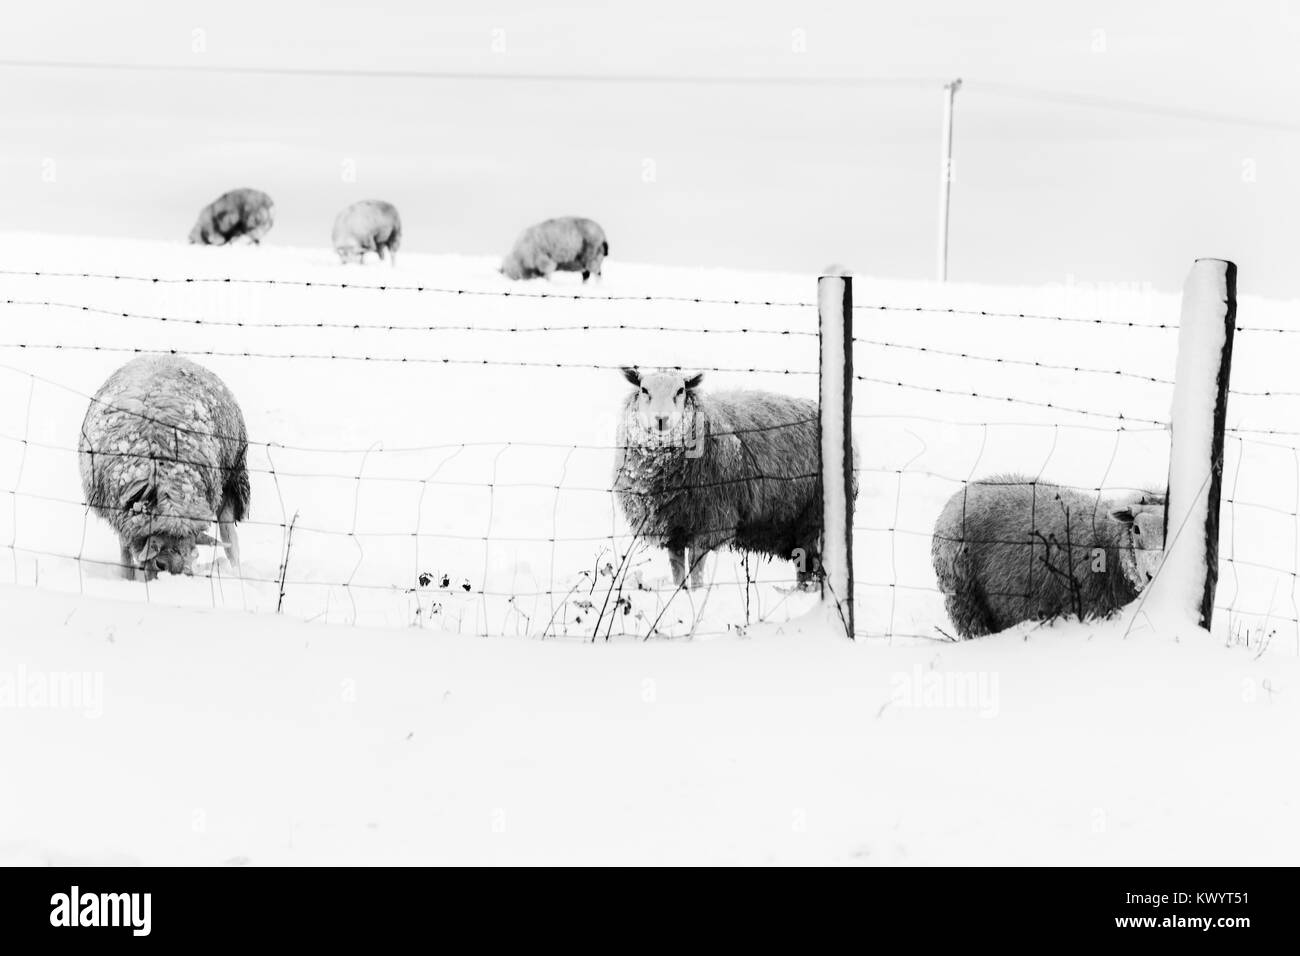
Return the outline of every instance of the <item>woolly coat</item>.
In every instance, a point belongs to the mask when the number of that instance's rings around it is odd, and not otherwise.
[[[1085,619],[1107,617],[1136,598],[1138,591],[1124,570],[1126,554],[1136,546],[1126,525],[1109,514],[1116,504],[1101,497],[1016,475],[1002,475],[971,483],[948,501],[936,522],[932,545],[933,566],[951,619],[960,636],[968,638],[998,632],[1022,621],[1043,620],[1076,613],[1076,595]]]
[[[582,272],[585,278],[590,274],[600,275],[603,260],[609,253],[609,244],[601,226],[592,220],[578,217],[564,217],[547,220],[529,227],[517,239],[511,251],[502,262],[501,272],[511,279],[525,279],[545,276],[556,270]]]
[[[338,214],[332,228],[332,245],[341,255],[374,252],[382,257],[385,251],[391,253],[397,251],[400,245],[402,230],[400,217],[396,208],[388,202],[376,200],[365,200],[350,205]]]
[[[227,505],[235,522],[244,519],[251,500],[246,462],[247,436],[243,415],[232,393],[214,373],[182,357],[150,354],[132,360],[113,373],[90,402],[79,439],[79,465],[86,502],[117,531],[124,546],[134,546],[154,535],[191,540],[206,532]]]
[[[637,420],[637,391],[628,394],[620,421],[614,489],[631,529],[657,545],[676,550],[687,546],[704,551],[726,546],[789,560],[801,548],[808,558],[807,568],[816,568],[822,524],[817,403],[808,400],[758,391],[703,392],[687,391],[680,427],[664,437],[644,431]]]
[[[265,192],[248,188],[240,188],[226,192],[201,210],[196,223],[189,235],[189,242],[193,244],[224,245],[242,236],[248,236],[257,242],[268,232],[273,223],[273,202]]]

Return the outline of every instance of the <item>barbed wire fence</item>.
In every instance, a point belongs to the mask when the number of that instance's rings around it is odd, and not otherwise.
[[[278,538],[275,561],[255,560],[235,571],[213,554],[190,584],[205,586],[209,605],[262,610],[287,604],[300,616],[365,623],[376,619],[357,599],[371,594],[385,621],[485,635],[506,633],[596,639],[736,632],[803,612],[817,597],[788,587],[793,575],[775,563],[715,560],[709,588],[701,593],[650,575],[657,551],[620,517],[614,481],[570,480],[576,456],[614,458],[618,444],[532,440],[478,440],[406,445],[297,443],[253,435],[249,470],[272,498],[243,523],[264,545]],[[158,353],[264,362],[553,369],[558,373],[613,372],[633,363],[512,358],[492,349],[478,355],[383,354],[354,350],[163,347],[145,337],[125,345],[118,327],[208,327],[225,337],[256,329],[424,335],[452,332],[491,337],[595,332],[650,333],[727,341],[731,362],[689,366],[690,370],[816,382],[819,368],[745,361],[749,341],[818,343],[817,302],[783,299],[597,294],[206,276],[171,277],[91,272],[0,270],[0,275],[32,280],[94,280],[152,286],[253,285],[402,295],[569,301],[577,309],[613,303],[666,303],[678,314],[690,305],[730,306],[758,318],[730,327],[644,322],[574,321],[536,324],[230,319],[140,311],[37,295],[0,298],[6,308],[98,316],[112,323],[105,342],[8,332],[0,343],[0,372],[26,393],[21,429],[0,436],[12,453],[10,552],[15,583],[36,583],[70,564],[81,592],[123,569],[89,544],[97,520],[82,495],[24,486],[31,453],[66,459],[65,473],[76,474],[76,440],[49,440],[32,427],[44,392],[89,403],[96,383],[77,383],[3,362],[4,357]],[[854,429],[905,435],[917,423],[979,435],[979,450],[968,471],[923,464],[924,453],[890,466],[862,436],[855,546],[860,572],[852,585],[863,637],[949,639],[938,586],[923,547],[934,539],[935,487],[957,492],[979,479],[990,435],[1048,432],[1052,439],[1033,479],[1100,496],[1146,491],[1109,480],[1123,441],[1165,438],[1168,419],[984,385],[968,389],[943,379],[897,374],[885,355],[954,362],[1000,375],[1006,369],[1162,389],[1174,386],[1174,378],[1124,366],[1019,357],[932,340],[908,342],[874,334],[852,338],[860,356],[852,382],[872,394],[925,396],[952,406],[1018,408],[1056,417],[1047,421],[936,413],[859,398],[851,413]],[[1230,615],[1229,632],[1258,643],[1283,624],[1300,633],[1295,583],[1300,562],[1300,444],[1300,429],[1244,426],[1226,428],[1233,456],[1222,501],[1227,520],[1219,562],[1224,582],[1216,607]],[[858,303],[852,315],[1018,322],[1168,333],[1179,323],[890,303]],[[1075,434],[1109,437],[1113,448],[1100,482],[1072,482],[1052,472],[1062,443]],[[430,498],[450,490],[486,495],[485,525],[480,533],[430,526]],[[1239,491],[1244,461],[1261,454],[1287,460],[1296,494],[1263,498]],[[415,504],[409,520],[376,529],[360,522],[363,496],[382,488],[408,488]],[[1291,562],[1256,555],[1248,513],[1292,524]],[[545,569],[521,583],[517,564],[506,587],[489,559],[493,544],[541,549]],[[351,512],[324,522],[287,484],[351,488]],[[559,465],[554,479],[501,480],[498,469],[505,454],[551,454]],[[500,499],[512,491],[546,494],[549,530],[520,526]],[[591,499],[582,513],[607,515],[608,530],[562,533],[561,500],[571,494]],[[69,529],[59,542],[19,539],[20,519],[38,508],[51,529]],[[355,553],[350,573],[324,576],[309,557],[343,548]],[[475,454],[487,455],[487,476],[447,477],[443,468]],[[373,460],[425,456],[429,470],[374,471]],[[794,475],[754,473],[746,481],[818,482],[819,462]],[[1286,388],[1232,389],[1231,395],[1255,398],[1300,397]],[[1270,337],[1300,334],[1300,330],[1242,324],[1236,332]],[[341,456],[358,459],[351,467],[327,467]],[[159,584],[145,582],[140,591],[151,601]],[[456,559],[436,557],[449,544]]]

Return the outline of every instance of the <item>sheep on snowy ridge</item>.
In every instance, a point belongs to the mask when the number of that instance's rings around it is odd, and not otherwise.
[[[259,244],[261,239],[273,225],[273,202],[265,192],[249,188],[240,188],[226,192],[201,210],[198,219],[189,236],[190,244],[213,245],[225,245],[241,237],[246,237],[254,244]]]
[[[580,271],[584,282],[592,275],[600,277],[604,258],[609,255],[610,248],[603,229],[593,220],[576,217],[563,217],[548,220],[529,227],[517,239],[511,251],[504,259],[499,271],[509,278],[516,280],[540,277],[549,278],[554,271]]]
[[[376,200],[363,200],[348,206],[337,215],[332,231],[332,243],[343,264],[351,262],[363,263],[365,252],[374,252],[382,261],[386,254],[391,266],[395,266],[395,254],[400,245],[402,231],[401,220],[395,207],[387,202]]]
[[[199,544],[216,544],[207,531],[215,521],[232,564],[239,565],[238,546],[234,525],[246,516],[250,501],[246,430],[242,413],[232,393],[214,373],[186,359],[169,355],[149,355],[134,359],[115,371],[90,401],[79,441],[79,463],[85,502],[118,533],[124,576],[133,580],[139,571],[148,580],[163,570],[174,574],[191,570]]]
[[[1109,502],[1096,495],[1012,474],[975,481],[949,499],[937,520],[932,541],[932,560],[940,588],[946,596],[947,612],[960,636],[968,638],[994,633],[1023,621],[1044,620],[1071,613],[1085,619],[1106,617],[1136,598],[1160,568],[1164,545],[1164,499],[1157,493],[1142,493]]]
[[[703,374],[625,368],[622,372],[635,389],[625,399],[619,424],[614,489],[633,532],[668,550],[674,585],[684,586],[688,570],[692,589],[704,585],[704,559],[710,551],[725,546],[795,561],[800,585],[809,585],[819,574],[819,549],[822,526],[822,495],[819,475],[818,406],[813,401],[762,391],[700,392]]]

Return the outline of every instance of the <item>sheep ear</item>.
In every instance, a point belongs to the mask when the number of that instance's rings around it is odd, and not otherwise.
[[[1135,522],[1135,516],[1131,507],[1126,507],[1121,509],[1112,510],[1110,514],[1112,518],[1124,524],[1131,525]]]
[[[641,378],[638,370],[632,367],[622,367],[621,371],[627,381],[634,386],[640,386],[641,382]]]
[[[685,381],[685,388],[688,390],[692,390],[698,387],[701,383],[704,377],[704,372],[699,372],[691,376],[687,377]]]

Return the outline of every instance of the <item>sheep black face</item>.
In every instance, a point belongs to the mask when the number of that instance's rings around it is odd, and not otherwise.
[[[1124,507],[1111,512],[1111,517],[1120,522],[1124,527],[1119,555],[1124,574],[1136,591],[1141,592],[1154,578],[1164,558],[1164,506],[1147,504]]]
[[[640,390],[636,399],[636,418],[641,428],[650,435],[665,437],[680,431],[688,396],[703,380],[703,372],[692,375],[677,371],[650,372],[643,375],[636,369],[624,368],[623,373],[626,379]]]

